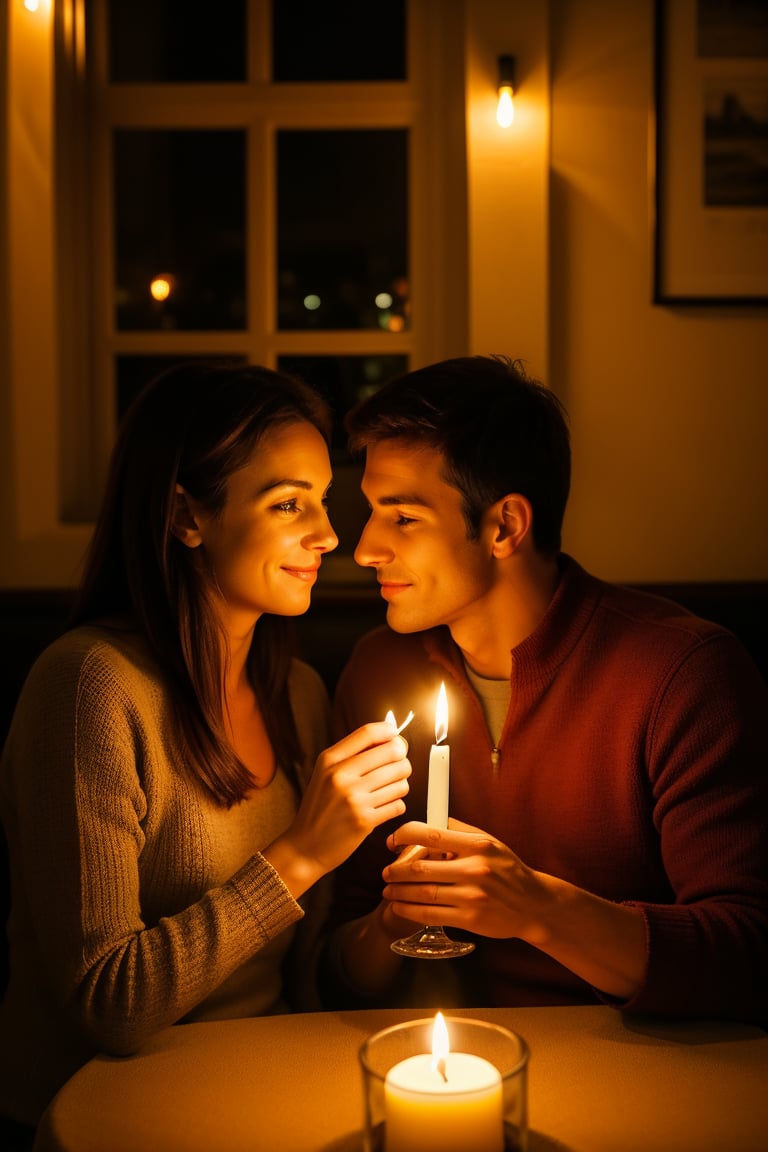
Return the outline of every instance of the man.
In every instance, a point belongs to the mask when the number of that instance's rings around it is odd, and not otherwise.
[[[362,488],[371,510],[355,554],[358,563],[376,570],[389,624],[359,641],[339,681],[335,711],[342,731],[391,709],[399,723],[412,708],[417,716],[407,731],[413,773],[406,820],[373,835],[339,872],[329,963],[336,1003],[391,1001],[405,968],[438,971],[434,963],[399,958],[389,944],[424,924],[443,924],[451,935],[472,937],[477,949],[467,958],[449,961],[460,984],[459,1003],[481,1005],[606,1002],[640,1013],[768,1021],[768,786],[766,782],[768,691],[756,667],[735,636],[666,600],[600,582],[559,549],[570,478],[570,446],[565,414],[554,394],[503,357],[469,357],[436,364],[392,381],[350,413],[347,424],[352,450],[366,452]],[[425,826],[427,765],[434,734],[434,706],[442,681],[449,701],[450,829]]]

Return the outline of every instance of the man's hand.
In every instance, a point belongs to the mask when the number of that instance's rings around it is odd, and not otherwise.
[[[396,915],[418,923],[439,923],[495,938],[523,937],[533,944],[541,940],[540,912],[548,897],[544,878],[529,868],[501,841],[477,828],[452,819],[448,830],[437,829],[418,822],[408,822],[389,837],[388,846],[394,851],[405,849],[382,873],[385,884],[383,895]]]
[[[579,888],[565,880],[531,869],[497,838],[477,828],[452,819],[447,831],[416,822],[406,823],[388,838],[390,850],[404,849],[395,861],[383,869],[384,897],[394,915],[419,924],[437,924],[463,929],[481,936],[501,939],[517,937],[546,953],[601,991],[623,1000],[630,1000],[643,983],[647,954],[645,915],[640,908],[615,903]]]

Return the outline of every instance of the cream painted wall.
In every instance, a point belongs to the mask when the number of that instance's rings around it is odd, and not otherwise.
[[[525,360],[529,371],[547,380],[549,371],[549,111],[549,4],[544,0],[534,4],[521,0],[503,4],[495,0],[466,0],[466,129],[469,239],[470,351],[478,353],[506,353]],[[498,56],[504,52],[516,56],[515,120],[508,129],[500,128],[496,122]]]
[[[6,35],[7,68],[0,71],[2,90],[0,110],[4,120],[3,182],[0,201],[6,256],[0,267],[3,342],[0,348],[0,530],[4,542],[0,558],[0,586],[17,587],[69,586],[76,581],[81,558],[91,533],[83,526],[60,524],[58,514],[59,482],[59,391],[56,325],[53,183],[53,41],[51,0],[45,0],[33,14],[19,2],[7,5],[7,17],[0,7]]]
[[[650,233],[651,176],[649,118],[653,105],[653,0],[558,0],[551,4],[552,82],[550,381],[570,409],[574,455],[574,481],[564,545],[587,566],[606,578],[631,581],[767,580],[768,576],[768,311],[660,307],[651,305],[652,257]]]
[[[768,309],[664,308],[652,305],[652,223],[653,0],[557,0],[537,4],[475,0],[468,7],[468,90],[471,306],[471,351],[519,355],[563,397],[571,416],[575,472],[563,546],[599,575],[619,581],[695,581],[768,579]],[[490,123],[488,85],[492,51],[518,54],[520,116],[507,149]]]

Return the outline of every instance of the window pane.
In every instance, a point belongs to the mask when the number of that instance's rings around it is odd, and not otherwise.
[[[109,46],[110,80],[114,82],[165,83],[243,82],[246,78],[246,0],[227,0],[222,5],[192,4],[187,0],[109,0]]]
[[[241,330],[245,324],[245,136],[242,130],[193,131],[189,130],[117,130],[114,135],[115,227],[117,326],[120,330],[152,329],[213,330]]]
[[[285,355],[278,358],[278,369],[298,376],[315,386],[325,397],[334,412],[334,427],[332,443],[333,485],[329,494],[329,515],[339,539],[339,555],[352,554],[368,515],[367,506],[360,491],[361,466],[351,460],[346,448],[346,437],[343,427],[343,415],[355,403],[382,385],[387,380],[408,370],[408,358],[404,355],[381,355],[317,356]]]
[[[223,359],[233,362],[246,363],[246,357],[196,356],[182,356],[170,355],[121,355],[116,357],[115,365],[116,387],[116,416],[119,423],[133,399],[144,386],[157,375],[183,363],[221,363]]]
[[[299,376],[319,390],[331,406],[334,416],[333,451],[346,456],[346,437],[343,427],[343,418],[349,408],[376,390],[387,380],[407,371],[409,359],[404,355],[311,355],[280,355],[277,362],[279,370]]]
[[[410,313],[407,255],[407,129],[381,130],[282,131],[277,134],[278,223],[278,327],[282,329],[377,329],[400,332],[409,327]]]
[[[387,0],[386,5],[374,8],[362,0],[272,0],[273,46],[273,79],[278,82],[403,81],[406,77],[406,0]]]

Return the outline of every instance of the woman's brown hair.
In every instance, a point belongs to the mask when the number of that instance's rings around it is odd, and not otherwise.
[[[329,441],[331,420],[326,404],[313,389],[298,379],[262,367],[233,363],[189,363],[173,368],[148,384],[136,397],[122,421],[113,453],[106,489],[69,625],[126,615],[145,638],[175,697],[178,734],[190,771],[221,804],[230,807],[255,787],[249,771],[236,755],[227,736],[222,698],[223,666],[221,637],[210,578],[171,531],[177,483],[214,515],[224,507],[228,477],[249,462],[266,431],[307,420]],[[295,782],[295,764],[301,754],[288,694],[288,675],[294,651],[292,620],[265,614],[257,622],[248,661],[248,670],[277,759]]]

